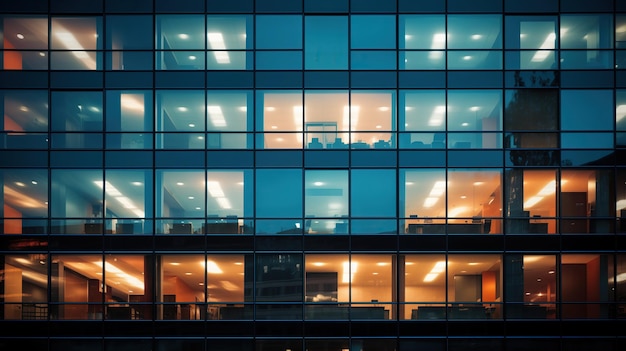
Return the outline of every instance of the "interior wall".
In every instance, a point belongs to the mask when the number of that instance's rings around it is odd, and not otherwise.
[[[22,270],[14,266],[5,263],[4,268],[4,302],[9,304],[4,304],[4,318],[7,320],[18,320],[22,319],[22,308],[21,304],[23,295],[22,288]]]
[[[4,217],[9,219],[4,219],[4,234],[22,234],[22,213],[10,206],[5,203],[3,207],[4,209]]]
[[[14,51],[4,51],[4,69],[18,70],[22,70],[22,56],[20,52]],[[5,38],[4,41],[4,49],[15,49],[14,45],[10,41]]]

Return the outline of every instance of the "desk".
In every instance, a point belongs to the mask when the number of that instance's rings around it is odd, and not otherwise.
[[[207,223],[203,224],[203,232],[206,234],[239,234],[239,228],[238,223],[234,222],[216,222],[214,223]]]

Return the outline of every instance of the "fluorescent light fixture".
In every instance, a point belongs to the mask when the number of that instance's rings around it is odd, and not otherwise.
[[[185,33],[182,33],[178,35],[179,38],[185,40],[189,38],[189,35]]]
[[[315,186],[321,186],[325,184],[326,183],[318,181],[313,183]]]
[[[427,197],[424,202],[423,206],[428,208],[432,207],[437,203],[438,199],[437,197]]]
[[[137,207],[133,204],[132,200],[127,197],[121,196],[117,197],[115,197],[116,200],[121,203],[124,207],[125,208],[130,209],[134,209]]]
[[[525,208],[531,208],[542,200],[543,200],[543,197],[541,196],[533,196],[526,201],[523,206]]]
[[[445,181],[436,181],[429,195],[429,196],[434,197],[443,195],[445,191],[446,183]]]
[[[137,111],[143,113],[145,110],[144,102],[143,101],[144,99],[142,94],[134,94],[122,93],[120,96],[120,104],[123,109],[132,110]]]
[[[438,261],[428,274],[425,277],[423,281],[426,282],[431,282],[435,280],[441,273],[445,272],[445,269],[446,265],[445,261]]]
[[[451,217],[456,217],[462,213],[468,210],[468,207],[466,206],[460,206],[454,208],[448,212],[448,216]]]
[[[65,29],[59,25],[56,31],[54,31],[54,35],[60,40],[65,48],[69,50],[78,50],[76,51],[70,51],[74,56],[82,61],[89,70],[95,70],[97,67],[96,61],[90,56],[88,52],[84,51],[85,49],[78,41],[72,33],[65,31]]]
[[[116,197],[118,196],[122,196],[122,193],[107,181],[105,184],[103,181],[94,181],[95,184],[102,189],[104,189],[106,194],[112,196]]]
[[[472,59],[472,56],[468,55],[467,55],[463,57],[463,60],[467,60],[465,61],[470,60]]]
[[[293,106],[292,110],[293,112],[293,118],[295,126],[295,130],[300,131],[302,131],[304,113],[304,109],[303,106]]]
[[[344,130],[348,130],[348,126],[350,126],[350,129],[353,130],[355,129],[359,119],[360,106],[356,105],[349,106],[345,105],[343,111],[343,122]]]
[[[183,106],[179,106],[181,107],[177,107],[177,110],[181,112],[187,112],[188,110],[188,108]]]
[[[437,33],[433,35],[431,46],[431,50],[441,50],[445,49],[446,35],[445,33]],[[429,59],[436,60],[442,58],[445,52],[441,51],[431,51],[429,54]]]
[[[144,282],[141,280],[123,271],[117,267],[108,262],[104,263],[104,273],[110,276],[106,278],[110,280],[112,275],[118,278],[125,280],[127,284],[133,287],[140,289],[144,289]],[[103,265],[102,261],[97,261],[92,263],[102,269]]]
[[[626,105],[622,104],[623,105],[618,105],[616,108],[616,122],[619,123],[625,116],[626,118]]]
[[[538,192],[537,196],[546,196],[555,193],[556,189],[556,181],[554,180],[552,180]]]
[[[215,127],[225,127],[227,124],[224,115],[222,111],[221,106],[212,105],[208,105],[207,108],[210,120]]]
[[[428,125],[431,126],[441,126],[443,123],[446,111],[446,106],[444,105],[438,105],[440,106],[436,106],[431,115],[429,119]]]
[[[212,50],[225,50],[226,48],[224,40],[222,33],[212,32],[214,33],[207,33],[208,40]],[[224,51],[212,51],[218,64],[229,64],[230,60],[228,52]]]
[[[471,108],[470,106],[470,111],[476,112],[476,111],[480,110],[480,107],[478,106],[472,106]]]
[[[204,268],[205,268],[207,273],[214,274],[219,274],[224,273],[214,261],[208,260],[206,263],[206,265],[204,261],[199,262],[201,263],[199,264]]]
[[[225,195],[223,191],[219,182],[217,181],[208,181],[207,184],[207,188],[211,196],[215,198],[224,197]]]
[[[20,187],[25,187],[25,184],[22,182],[15,182],[16,185]]]
[[[470,37],[474,40],[478,40],[482,38],[482,35],[478,34],[475,34]]]
[[[553,51],[549,51],[555,49],[555,41],[556,37],[555,33],[550,33],[547,37],[542,44],[539,49],[531,59],[531,62],[544,62],[547,58]]]
[[[357,262],[351,262],[345,261],[347,262],[343,262],[343,267],[342,282],[345,283],[350,283],[352,280],[357,270],[358,264]]]
[[[231,209],[232,207],[228,199],[224,197],[219,197],[221,198],[216,198],[216,200],[221,208],[226,209]]]

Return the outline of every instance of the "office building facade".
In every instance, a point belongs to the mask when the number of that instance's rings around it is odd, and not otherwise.
[[[0,272],[0,350],[217,350],[258,351],[429,350],[623,350],[626,344],[626,5],[623,1],[518,0],[228,0],[26,0],[0,3],[0,105],[3,121],[0,131]]]

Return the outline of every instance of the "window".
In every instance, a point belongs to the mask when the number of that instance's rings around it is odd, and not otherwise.
[[[98,17],[56,17],[51,19],[51,42],[50,47],[51,51],[50,66],[51,70],[102,70],[102,52],[97,50],[102,50],[103,47],[102,18]]]
[[[1,16],[0,21],[2,25],[3,43],[0,43],[0,48],[2,48],[3,62],[2,69],[9,70],[44,70],[48,69],[48,17],[30,16]]]

